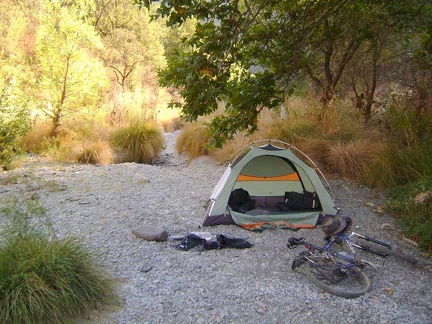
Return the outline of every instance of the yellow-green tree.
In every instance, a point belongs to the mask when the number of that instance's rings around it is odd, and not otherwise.
[[[113,77],[123,91],[127,91],[134,90],[139,84],[142,77],[141,72],[143,67],[154,71],[166,65],[162,40],[166,33],[166,28],[161,24],[155,22],[151,22],[147,9],[138,10],[131,0],[96,0],[95,21],[95,27],[102,37],[105,48],[103,56],[105,63],[112,73]]]
[[[28,95],[28,89],[32,79],[31,74],[25,62],[26,51],[28,40],[29,22],[22,7],[14,1],[8,0],[0,0],[0,46],[0,169],[8,169],[15,156],[19,151],[18,138],[26,132],[30,125],[29,120],[30,113]]]
[[[102,44],[96,32],[88,19],[89,7],[93,3],[87,0],[64,3],[65,2],[45,0],[40,16],[40,25],[37,32],[36,43],[38,93],[37,102],[40,109],[52,122],[52,135],[57,136],[63,118],[68,115],[85,111],[96,107],[104,90],[108,88],[108,79],[102,62],[97,58],[96,51],[102,49]]]

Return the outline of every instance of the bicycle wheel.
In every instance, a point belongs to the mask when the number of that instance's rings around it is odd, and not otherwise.
[[[304,265],[304,273],[309,280],[318,287],[331,294],[346,298],[355,298],[363,295],[371,289],[372,283],[369,277],[357,267],[353,267],[349,269],[345,269],[341,266],[329,259],[323,257],[319,258],[309,259]]]
[[[417,259],[411,255],[407,254],[401,253],[396,250],[382,246],[372,242],[362,240],[360,244],[358,245],[360,245],[367,248],[366,251],[373,253],[374,251],[378,253],[380,255],[385,257],[390,255],[413,264],[417,264],[418,263],[418,259]]]

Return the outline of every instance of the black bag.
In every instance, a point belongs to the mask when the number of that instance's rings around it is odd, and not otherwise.
[[[250,210],[254,209],[256,204],[255,200],[251,199],[249,193],[245,190],[241,188],[239,188],[232,191],[228,202],[229,207],[234,211],[243,213]]]
[[[217,237],[217,241],[219,244],[221,249],[222,248],[236,248],[238,249],[249,248],[253,246],[253,244],[252,244],[246,240],[241,238],[234,238],[228,237],[222,234],[218,234]]]
[[[285,200],[283,206],[281,203],[279,206],[280,209],[284,211],[291,210],[314,209],[320,209],[320,203],[318,197],[315,192],[311,192],[305,191],[304,193],[292,192],[285,192]]]

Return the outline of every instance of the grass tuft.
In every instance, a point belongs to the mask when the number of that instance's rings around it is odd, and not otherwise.
[[[186,126],[180,134],[177,140],[176,145],[176,149],[179,154],[183,154],[187,155],[189,161],[203,155],[208,155],[209,152],[207,148],[207,144],[209,143],[208,126],[202,124],[196,123],[191,123]]]
[[[135,123],[129,126],[125,126],[118,129],[113,133],[111,140],[114,146],[117,147],[120,151],[117,158],[117,162],[132,162],[148,164],[152,164],[155,158],[159,156],[164,147],[164,138],[159,128],[153,124],[145,122],[138,123]]]
[[[373,141],[369,139],[356,139],[348,142],[342,142],[340,141],[334,142],[328,145],[327,159],[327,168],[330,172],[358,180],[362,178],[369,169],[370,163],[373,158],[383,150],[383,143]]]
[[[88,315],[95,310],[99,310],[115,301],[116,297],[112,283],[96,263],[90,253],[82,247],[76,238],[67,238],[58,240],[53,237],[49,222],[46,219],[44,209],[34,200],[15,201],[13,205],[3,207],[1,212],[8,217],[9,223],[1,233],[0,248],[0,323],[63,323],[75,318]]]
[[[100,140],[94,141],[96,142],[90,141],[86,141],[83,145],[82,151],[80,151],[77,157],[77,161],[82,163],[91,164],[101,164],[105,165],[111,163],[113,159],[113,153],[111,148],[108,142]]]
[[[51,132],[51,125],[47,123],[42,123],[40,122],[35,124],[31,130],[22,138],[20,143],[23,150],[29,152],[40,154],[45,152],[49,150],[54,144],[53,140],[50,136]]]
[[[432,148],[427,144],[411,148],[407,147],[403,148],[395,145],[390,145],[373,159],[368,172],[364,175],[363,180],[369,187],[389,188],[407,184],[408,183],[426,179],[431,177],[432,171]]]
[[[386,204],[386,210],[388,211],[403,224],[404,232],[411,239],[419,243],[419,246],[430,253],[432,253],[432,179],[430,179],[411,182],[401,186],[397,186],[390,189],[388,195],[389,199]]]

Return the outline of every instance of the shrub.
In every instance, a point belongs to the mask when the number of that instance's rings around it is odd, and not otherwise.
[[[77,239],[69,238],[58,240],[52,237],[49,224],[44,217],[44,210],[34,199],[25,201],[17,201],[10,207],[3,207],[2,212],[11,217],[10,223],[1,234],[0,249],[0,323],[63,323],[72,318],[87,315],[91,312],[111,303],[116,299],[112,283],[105,275],[100,267],[96,265],[90,253],[82,247]]]
[[[368,172],[366,172],[363,178],[364,182],[370,187],[387,188],[403,185],[407,183],[425,179],[432,176],[432,149],[429,145],[425,144],[413,148],[407,147],[401,147],[394,145],[389,145],[379,154],[372,160]]]
[[[19,102],[15,102],[14,98],[15,96],[11,93],[13,90],[10,85],[3,85],[2,88],[0,83],[0,161],[0,172],[2,168],[6,170],[10,169],[13,159],[20,153],[19,142],[19,138],[27,132],[30,126],[29,111],[25,105],[21,105]]]
[[[413,182],[402,186],[399,186],[389,189],[388,197],[389,199],[386,205],[386,210],[389,212],[404,225],[404,232],[412,239],[418,242],[420,247],[432,254],[432,178],[428,178],[430,179]]]
[[[116,161],[121,162],[132,162],[148,164],[153,163],[154,159],[157,158],[164,147],[164,139],[162,134],[158,127],[153,124],[145,122],[141,122],[117,129],[113,134],[111,140],[114,146],[120,149],[119,156],[124,155]]]

